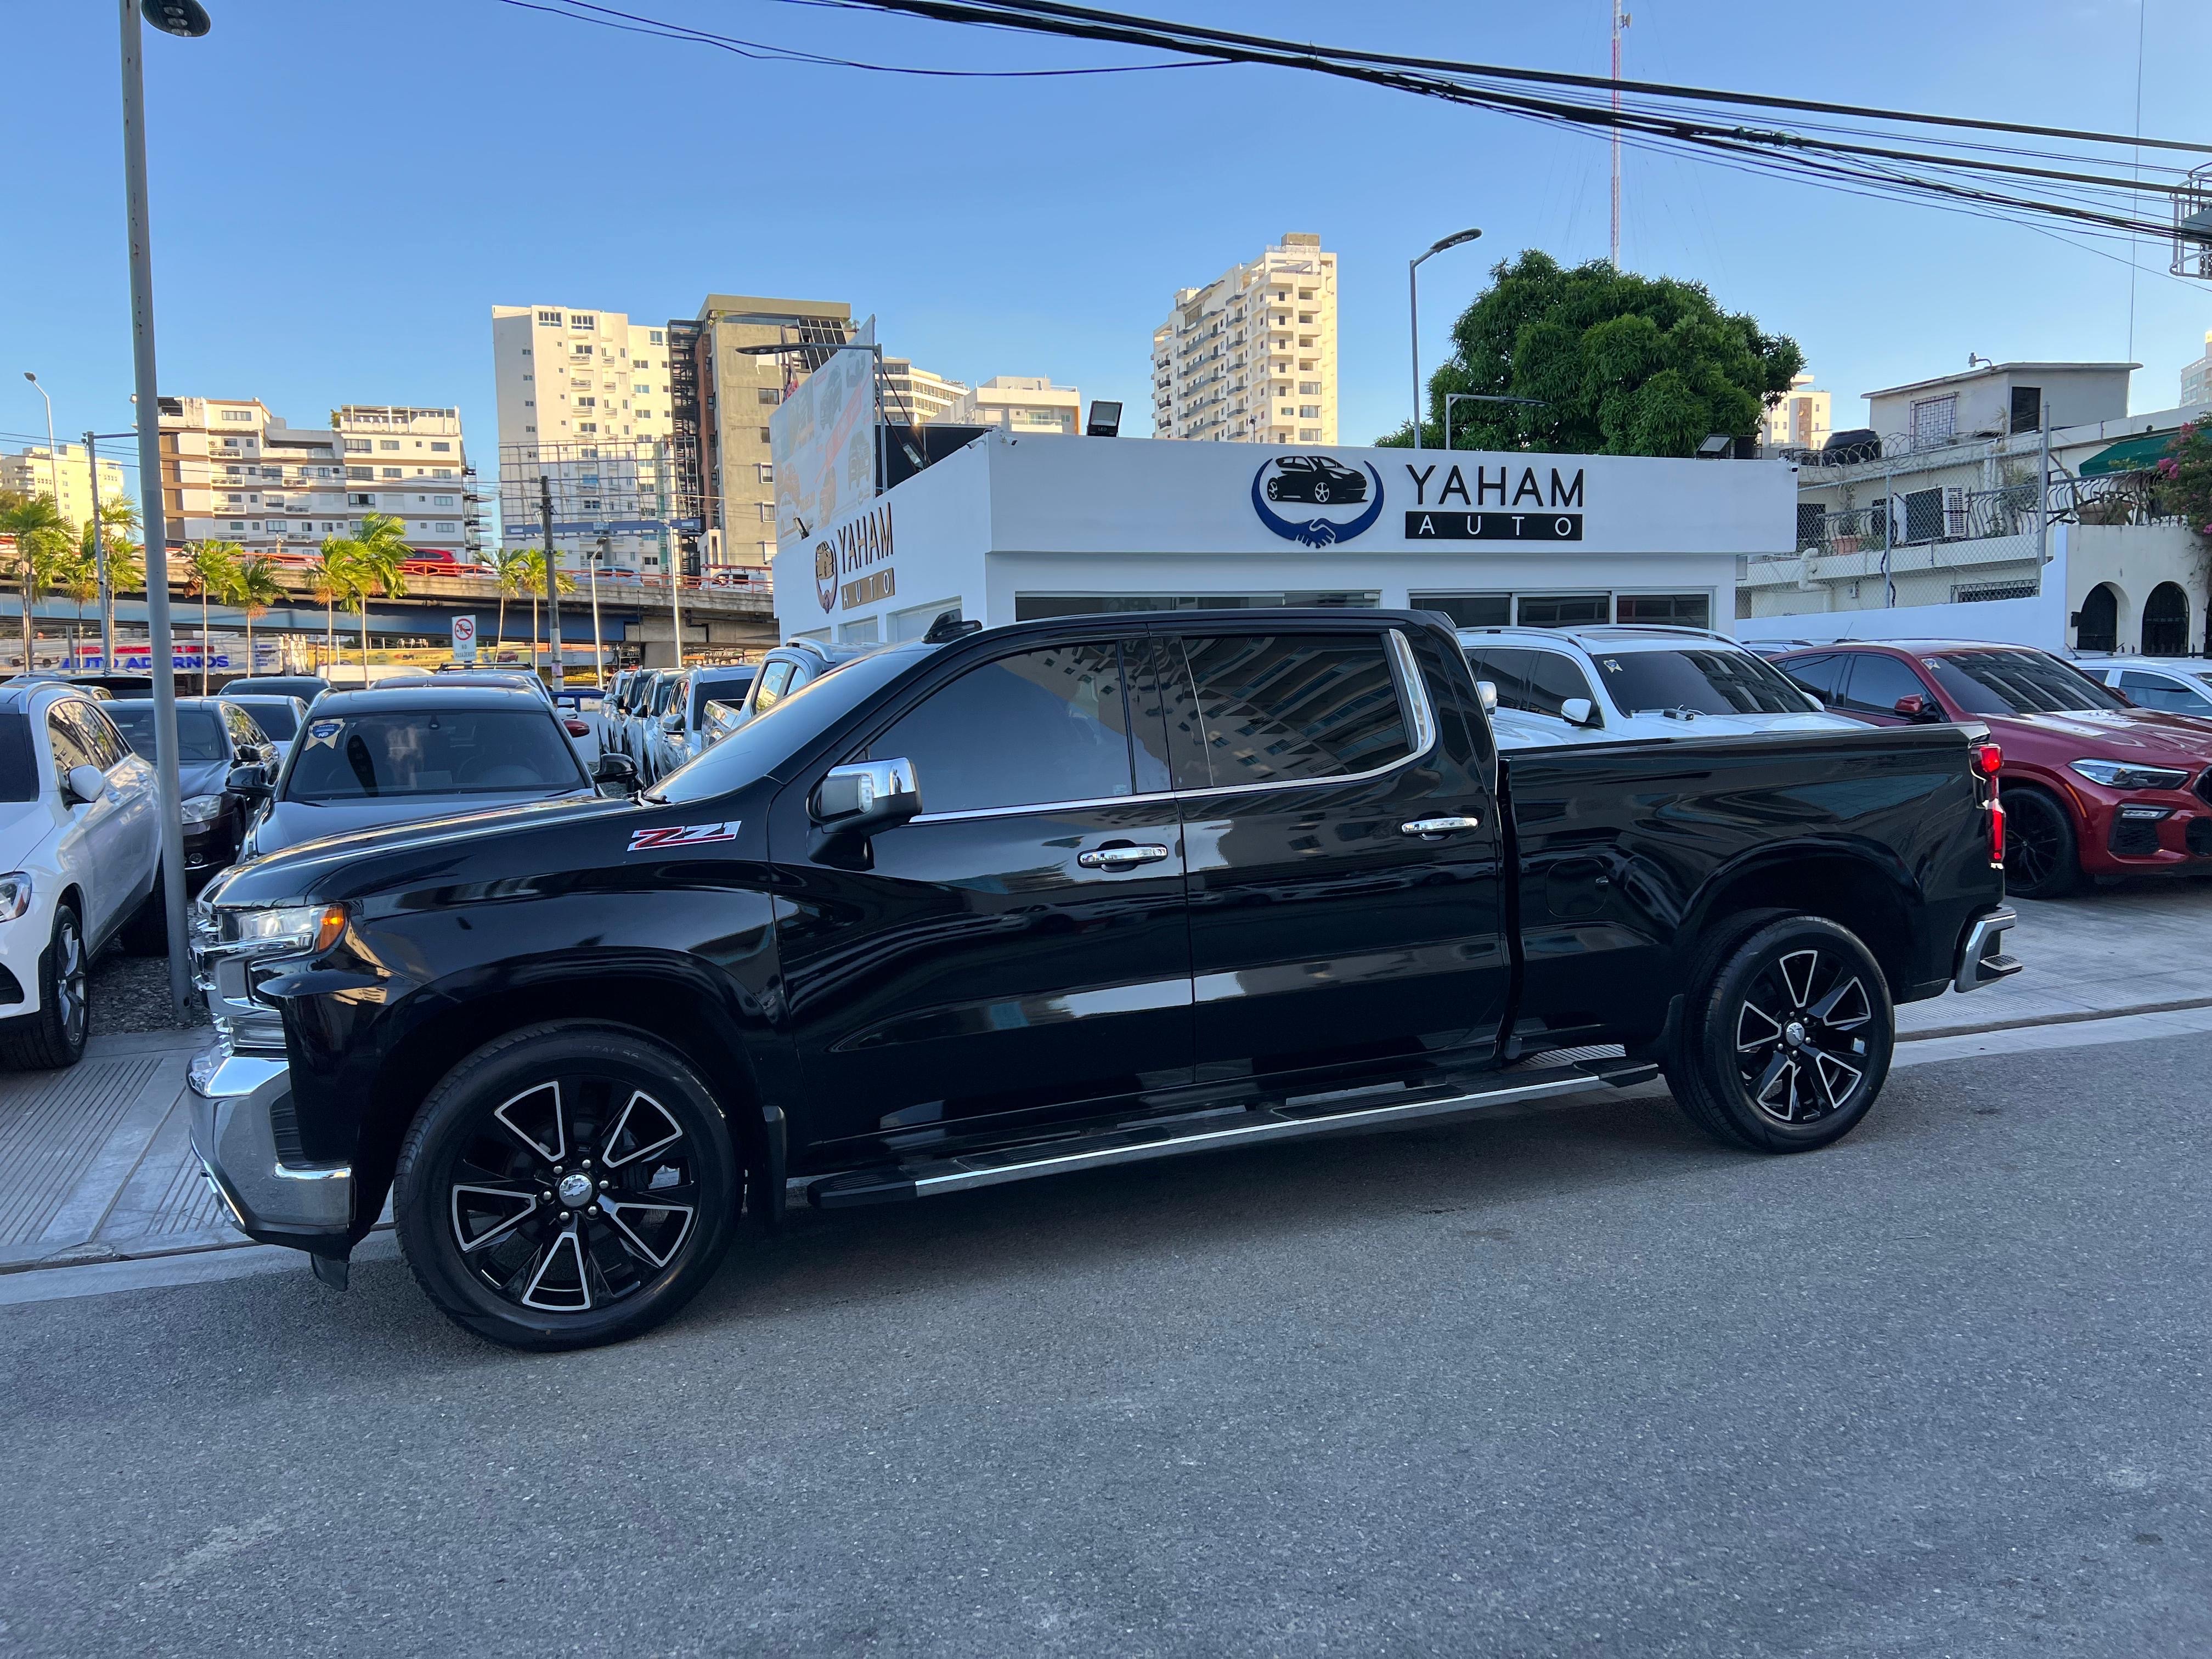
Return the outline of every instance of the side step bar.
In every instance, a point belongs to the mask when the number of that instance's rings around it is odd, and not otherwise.
[[[787,1188],[822,1209],[902,1201],[1059,1174],[1235,1146],[1473,1114],[1494,1107],[1584,1091],[1603,1085],[1623,1087],[1649,1080],[1658,1069],[1649,1062],[1613,1059],[1497,1074],[1497,1086],[1472,1091],[1453,1086],[1331,1097],[1325,1110],[1291,1101],[1226,1114],[1210,1113],[1178,1123],[1152,1122],[1018,1147],[792,1180]]]

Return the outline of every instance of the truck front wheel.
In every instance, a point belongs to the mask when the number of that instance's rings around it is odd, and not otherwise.
[[[481,1336],[515,1347],[545,1351],[594,1346],[634,1336],[673,1315],[711,1278],[734,1230],[743,1181],[726,1118],[710,1091],[681,1056],[640,1032],[572,1020],[525,1028],[490,1042],[453,1067],[432,1091],[402,1144],[394,1183],[394,1221],[407,1261],[423,1290],[453,1320]]]
[[[1864,945],[1849,930],[1824,918],[1799,915],[1756,923],[1718,939],[1699,963],[1667,1071],[1671,1089],[1689,1120],[1721,1142],[1771,1152],[1803,1152],[1831,1144],[1850,1132],[1868,1112],[1885,1081],[1894,1044],[1894,1011],[1882,971]]]

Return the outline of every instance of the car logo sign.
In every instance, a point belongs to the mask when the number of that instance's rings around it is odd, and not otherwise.
[[[1315,549],[1349,541],[1367,531],[1379,520],[1385,500],[1381,475],[1370,463],[1363,471],[1322,453],[1279,454],[1261,465],[1251,484],[1252,507],[1262,523],[1276,535]],[[1291,507],[1296,516],[1286,516],[1270,508],[1269,502]],[[1350,518],[1335,516],[1349,507],[1360,509]]]
[[[830,542],[824,540],[818,543],[815,550],[815,572],[817,598],[821,609],[826,612],[834,610],[838,594],[838,562],[836,550]]]

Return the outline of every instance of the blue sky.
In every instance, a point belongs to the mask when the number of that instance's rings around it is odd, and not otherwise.
[[[1048,81],[931,80],[773,64],[608,32],[489,0],[208,0],[216,29],[198,42],[148,36],[157,317],[165,392],[260,398],[301,424],[346,401],[459,404],[479,465],[495,464],[489,313],[494,302],[590,304],[654,319],[692,313],[708,290],[831,298],[877,314],[890,349],[956,379],[1036,373],[1146,408],[1150,336],[1177,286],[1206,281],[1287,229],[1316,230],[1340,257],[1343,441],[1362,442],[1402,419],[1409,399],[1404,260],[1442,234],[1475,223],[1486,237],[1423,268],[1424,362],[1440,362],[1447,325],[1498,260],[1534,246],[1571,262],[1605,252],[1607,161],[1603,142],[1320,77],[1220,66]],[[1723,304],[1796,337],[1847,424],[1863,391],[1995,358],[2120,359],[2129,349],[2129,265],[2031,231],[1632,154],[1627,163],[1625,264],[1705,283]],[[1966,0],[1785,8],[1741,0],[1635,0],[1626,60],[1630,76],[2127,131],[2135,118],[2137,0]],[[0,281],[0,445],[44,432],[44,407],[19,371],[39,371],[64,432],[127,426],[131,377],[113,4],[9,0],[0,11],[13,72],[0,111],[8,242]],[[1370,6],[1148,0],[1142,10],[1292,37],[1597,73],[1605,66],[1607,0],[1385,0]],[[758,0],[632,0],[631,9],[796,46],[937,66],[1024,68],[1139,61],[1141,53]],[[2144,132],[2211,139],[2212,9],[2199,0],[2145,0]],[[2169,407],[2212,322],[2212,288],[2166,276],[2166,248],[2145,245],[2135,287],[2136,408]]]

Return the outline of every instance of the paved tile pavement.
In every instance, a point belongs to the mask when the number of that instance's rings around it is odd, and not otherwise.
[[[200,1029],[95,1035],[82,1063],[68,1072],[0,1076],[0,1272],[243,1246],[191,1157],[184,1093],[188,1062],[210,1034]],[[1900,1032],[1908,1042],[1936,1042],[2027,1025],[2101,1019],[2130,1011],[2212,1006],[2212,882],[2180,881],[2098,889],[2059,903],[2015,903],[2022,919],[2010,947],[2027,964],[2015,978],[1965,999],[1953,994],[1900,1010]]]

